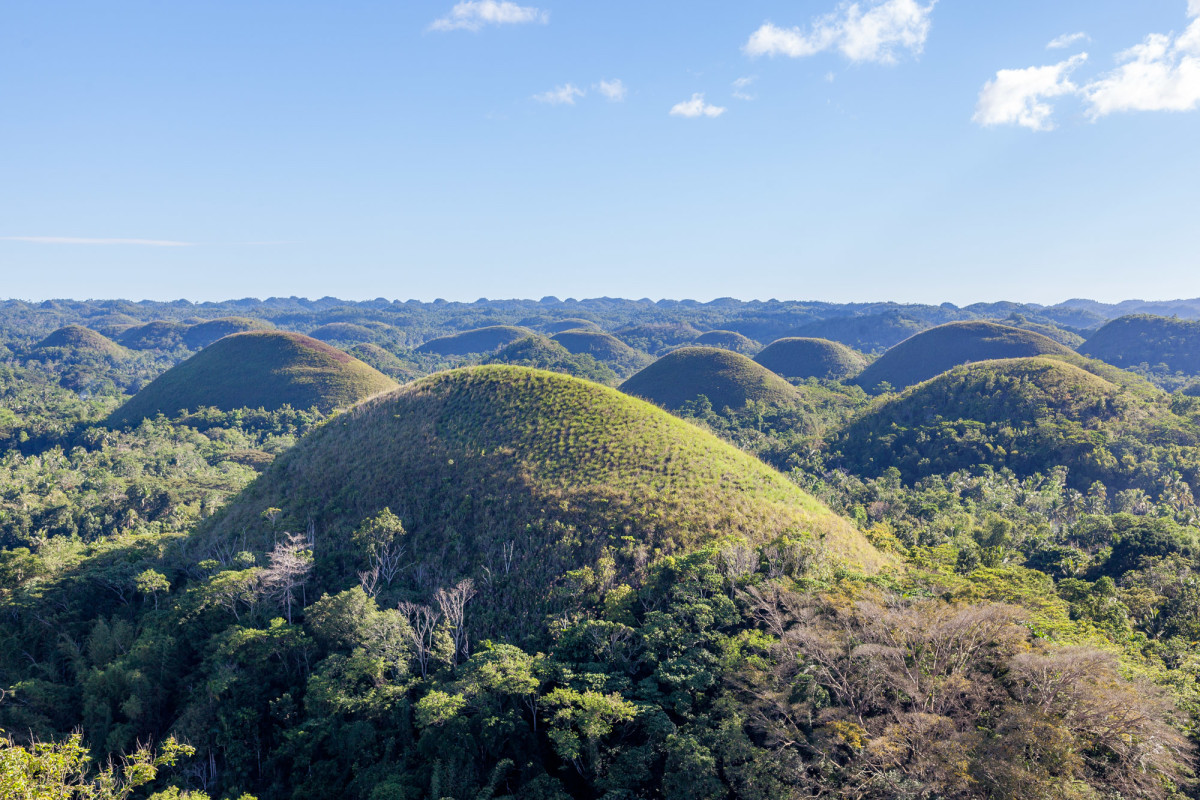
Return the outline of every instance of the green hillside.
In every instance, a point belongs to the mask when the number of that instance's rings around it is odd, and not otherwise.
[[[315,407],[324,412],[351,405],[367,397],[395,387],[396,382],[342,351],[298,333],[267,331],[239,333],[221,339],[152,381],[108,418],[111,425],[129,424],[158,413],[173,415],[181,409],[195,410],[205,405],[225,410],[245,407],[275,409],[287,405],[303,409]]]
[[[703,395],[718,409],[726,407],[738,409],[753,401],[774,405],[785,405],[798,402],[797,390],[780,377],[745,356],[718,348],[686,347],[669,353],[628,379],[620,388],[624,392],[641,397],[669,409],[677,409]]]
[[[702,332],[689,323],[644,323],[625,326],[613,331],[616,337],[635,349],[652,354],[659,354],[666,350],[695,342]]]
[[[843,344],[826,339],[790,337],[773,341],[754,358],[756,362],[779,375],[789,378],[815,378],[840,381],[855,376],[865,368],[867,361],[863,355]]]
[[[1156,493],[1164,475],[1181,467],[1189,480],[1200,478],[1200,429],[1195,418],[1176,414],[1169,394],[1122,386],[1056,357],[1039,357],[988,361],[960,366],[896,395],[881,400],[841,431],[832,446],[843,464],[861,475],[874,476],[893,466],[908,480],[982,466],[1011,469],[1018,475],[1047,474],[1057,466],[1067,466],[1070,485],[1084,491],[1097,479],[1114,490],[1135,487]]]
[[[710,347],[722,348],[746,355],[752,355],[763,349],[759,343],[735,331],[719,330],[712,330],[699,335],[695,340],[694,344]]]
[[[118,343],[133,350],[164,349],[171,349],[183,345],[183,336],[188,327],[180,323],[160,320],[136,326],[123,330],[117,337]]]
[[[886,383],[898,390],[927,380],[960,364],[995,359],[1017,358],[1044,355],[1074,356],[1073,351],[1041,334],[988,322],[971,321],[950,323],[926,330],[896,345],[881,356],[851,381],[869,391],[875,391],[880,384]]]
[[[516,341],[530,336],[533,332],[526,328],[504,325],[496,325],[466,331],[433,339],[416,348],[418,352],[442,355],[464,355],[492,352]]]
[[[566,318],[550,321],[541,325],[542,329],[551,334],[555,334],[571,330],[581,330],[600,331],[601,327],[589,319],[577,318]]]
[[[45,350],[51,348],[62,348],[77,352],[89,352],[112,357],[122,357],[128,355],[127,350],[102,334],[90,329],[77,325],[68,325],[53,332],[35,345],[35,350]]]
[[[657,553],[681,553],[729,535],[760,542],[779,536],[821,538],[830,554],[873,569],[881,559],[856,530],[767,466],[707,433],[644,402],[599,385],[548,372],[508,366],[484,366],[437,373],[361,405],[327,423],[279,459],[203,530],[200,545],[252,532],[250,547],[270,548],[271,533],[261,515],[270,507],[282,509],[281,524],[312,521],[326,553],[343,552],[361,521],[390,506],[406,527],[411,587],[423,593],[470,576],[496,582],[482,602],[490,607],[491,629],[537,631],[550,586],[571,570],[594,564],[610,548],[621,574],[633,577]]]
[[[232,334],[248,331],[270,329],[274,326],[265,321],[244,317],[224,317],[198,323],[190,326],[183,332],[182,337],[184,344],[190,349],[200,349],[208,346],[219,339]]]
[[[607,385],[616,385],[620,380],[618,374],[589,354],[573,354],[558,342],[546,337],[534,335],[517,341],[483,360],[483,364],[504,364],[542,369],[561,373]]]
[[[406,362],[390,351],[376,344],[369,342],[353,345],[346,351],[351,355],[402,384],[421,376],[422,372],[414,365]]]
[[[1143,314],[1120,317],[1108,323],[1091,335],[1078,350],[1082,353],[1123,368],[1134,367],[1144,364],[1153,369],[1162,364],[1168,372],[1181,372],[1187,375],[1200,375],[1200,322]]]
[[[323,341],[332,342],[356,343],[371,342],[376,338],[376,333],[366,326],[347,322],[333,322],[321,326],[309,332],[310,337]]]
[[[1000,320],[995,320],[999,324],[1039,333],[1069,348],[1076,349],[1085,341],[1084,337],[1076,333],[1051,324],[1031,320],[1022,315],[1016,315]]]
[[[616,337],[602,331],[570,330],[555,335],[552,339],[573,354],[590,356],[612,367],[618,374],[626,376],[647,365],[653,358],[632,348]]]

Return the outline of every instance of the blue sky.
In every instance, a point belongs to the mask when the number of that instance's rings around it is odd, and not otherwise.
[[[898,0],[755,2],[415,1],[0,1],[0,297],[206,298],[280,295],[411,298],[648,296],[972,302],[1005,299],[1049,303],[1077,296],[1103,299],[1200,297],[1200,0],[1008,0]]]

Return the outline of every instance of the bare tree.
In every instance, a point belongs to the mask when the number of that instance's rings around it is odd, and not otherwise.
[[[263,579],[270,595],[278,600],[284,607],[288,622],[292,623],[292,607],[296,601],[296,595],[302,592],[312,569],[313,561],[310,537],[299,533],[285,533],[283,538],[268,555],[269,565],[263,573]]]
[[[470,654],[465,621],[465,606],[476,593],[473,581],[468,578],[461,581],[451,589],[439,589],[435,595],[435,601],[449,628],[454,645],[454,663]]]
[[[398,608],[410,624],[408,633],[413,645],[416,658],[422,677],[427,677],[428,666],[433,648],[433,640],[441,614],[428,606],[411,602],[401,602]]]

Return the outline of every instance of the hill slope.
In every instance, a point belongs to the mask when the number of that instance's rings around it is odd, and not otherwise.
[[[437,338],[426,342],[417,348],[417,352],[432,353],[443,355],[463,355],[492,352],[518,340],[534,335],[530,329],[506,325],[498,325],[475,329]]]
[[[372,395],[396,387],[394,381],[353,357],[318,341],[297,333],[267,331],[240,333],[225,337],[155,379],[114,413],[108,421],[115,425],[131,423],[160,412],[171,415],[184,408],[194,410],[205,405],[227,410],[243,407],[275,409],[287,404],[297,408],[316,407],[326,412],[350,405]]]
[[[269,507],[279,507],[290,525],[314,521],[318,554],[342,552],[360,521],[390,506],[406,527],[411,587],[423,593],[467,576],[487,577],[492,586],[480,601],[491,608],[492,625],[538,629],[550,584],[568,571],[592,565],[610,547],[621,575],[634,575],[655,552],[679,552],[730,535],[762,541],[781,535],[822,537],[831,554],[872,567],[881,559],[855,529],[773,470],[713,436],[642,401],[609,388],[554,373],[509,366],[483,366],[438,373],[360,405],[325,424],[280,458],[201,532],[202,542],[238,535],[245,529],[260,538],[250,546],[271,545],[260,514]]]
[[[1074,356],[1073,351],[1041,334],[988,322],[973,321],[948,323],[922,332],[902,342],[886,352],[851,381],[869,391],[873,391],[881,383],[886,382],[898,390],[924,381],[961,364],[985,360],[1028,357],[1041,355]]]
[[[607,385],[616,385],[620,378],[612,369],[587,354],[573,354],[559,343],[547,337],[536,335],[516,341],[483,360],[482,364],[503,364],[541,369],[561,373]]]
[[[90,352],[111,357],[122,357],[129,354],[127,350],[100,333],[78,325],[68,325],[53,332],[35,345],[35,350],[44,350],[50,348],[62,348],[80,352]]]
[[[587,355],[609,365],[619,374],[626,376],[645,366],[653,359],[649,356],[639,352],[612,335],[601,331],[579,330],[571,330],[556,334],[551,338],[571,353],[577,355]]]
[[[864,369],[867,362],[863,355],[843,344],[826,339],[799,337],[789,337],[772,342],[754,358],[756,362],[779,375],[791,378],[815,378],[840,381],[855,376]]]
[[[778,376],[745,356],[718,348],[686,347],[667,354],[626,381],[620,387],[622,391],[641,397],[669,409],[677,409],[702,395],[706,396],[715,408],[740,408],[751,400],[776,405],[792,404],[798,400],[797,390]]]
[[[172,349],[181,345],[183,336],[188,327],[180,323],[160,320],[128,328],[124,330],[118,335],[117,340],[120,344],[131,349],[139,350],[154,349]]]
[[[697,336],[694,343],[702,346],[722,348],[746,355],[752,355],[763,349],[760,344],[738,332],[725,330],[711,330]]]
[[[273,325],[265,321],[244,317],[224,317],[191,325],[184,331],[182,336],[184,344],[190,349],[200,349],[208,346],[219,339],[232,334],[247,331],[272,329]]]
[[[991,360],[961,366],[879,402],[841,431],[832,447],[846,467],[859,474],[875,477],[890,467],[898,467],[905,480],[982,466],[1012,469],[1017,475],[1046,474],[1056,467],[1067,466],[1069,484],[1082,491],[1099,479],[1113,490],[1135,487],[1156,493],[1158,476],[1151,466],[1160,462],[1169,469],[1191,465],[1183,470],[1189,480],[1200,478],[1200,434],[1194,421],[1175,415],[1169,394],[1123,386],[1055,357]]]
[[[1163,363],[1170,372],[1178,371],[1190,375],[1200,375],[1200,322],[1149,315],[1130,315],[1113,320],[1096,331],[1078,350],[1082,353],[1120,367],[1135,367],[1143,363],[1152,368]]]
[[[376,344],[367,342],[355,345],[347,349],[348,353],[382,373],[401,383],[405,383],[418,377],[422,374],[414,365],[407,363],[395,354]]]

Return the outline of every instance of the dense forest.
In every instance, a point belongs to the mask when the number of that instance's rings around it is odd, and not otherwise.
[[[64,300],[0,304],[0,798],[764,798],[1200,798],[1196,774],[1200,700],[1200,369],[1184,355],[1198,351],[1200,302],[936,305],[580,300],[443,302],[274,299],[202,304]]]

